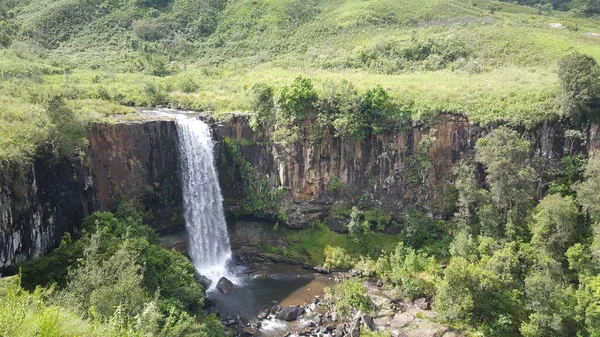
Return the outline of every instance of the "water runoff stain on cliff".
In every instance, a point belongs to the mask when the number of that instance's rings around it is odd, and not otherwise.
[[[209,126],[201,120],[194,118],[180,118],[176,121],[178,135],[180,142],[180,162],[182,174],[182,184],[185,222],[189,237],[189,254],[194,265],[199,273],[213,281],[209,290],[213,290],[218,280],[222,277],[226,277],[236,284],[237,279],[231,265],[232,252],[223,209],[223,201],[216,171],[213,152],[213,142]]]

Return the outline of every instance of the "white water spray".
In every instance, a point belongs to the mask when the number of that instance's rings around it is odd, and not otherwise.
[[[210,289],[214,288],[221,277],[225,276],[236,284],[233,272],[228,267],[232,256],[227,228],[222,205],[223,201],[214,162],[213,143],[209,126],[201,120],[191,118],[177,120],[177,128],[180,144],[180,156],[185,223],[189,236],[189,254],[196,269],[200,274],[209,278],[212,282]]]

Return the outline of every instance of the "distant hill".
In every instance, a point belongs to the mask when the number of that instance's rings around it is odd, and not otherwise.
[[[536,6],[538,1],[519,1],[532,6],[485,0],[83,0],[1,0],[0,5],[0,81],[0,101],[4,103],[2,116],[30,107],[33,111],[44,110],[44,94],[60,93],[80,120],[87,121],[129,111],[125,106],[157,105],[220,112],[250,110],[248,92],[254,83],[264,82],[276,88],[289,83],[300,74],[312,78],[318,90],[344,80],[351,81],[360,92],[380,84],[394,100],[418,120],[442,112],[461,113],[480,123],[506,123],[529,126],[561,115],[556,100],[559,90],[556,64],[561,57],[576,51],[600,60],[600,21],[594,17],[594,2],[557,0],[552,6]],[[12,122],[22,126],[0,132],[10,139],[27,126],[30,113]],[[31,137],[19,136],[29,142]]]

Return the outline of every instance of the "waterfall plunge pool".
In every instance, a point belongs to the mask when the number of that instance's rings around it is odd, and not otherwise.
[[[218,310],[222,319],[231,316],[240,316],[252,322],[257,322],[257,316],[262,310],[276,305],[287,306],[302,306],[314,300],[315,296],[324,297],[324,288],[333,286],[335,283],[329,275],[316,274],[299,266],[282,263],[269,263],[259,265],[255,264],[251,266],[236,265],[237,275],[233,293],[229,295],[225,295],[213,288],[207,292],[207,297],[213,306],[209,308],[211,311]],[[262,326],[256,337],[281,337],[292,331],[298,331],[300,326],[304,323],[303,319],[288,323],[275,319],[261,321]],[[188,236],[187,232],[178,232],[160,238],[165,247],[178,249],[185,254],[187,248]],[[214,284],[219,280],[213,280]]]

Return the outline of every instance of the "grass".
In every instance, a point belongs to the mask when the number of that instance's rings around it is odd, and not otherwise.
[[[444,112],[464,114],[474,123],[506,123],[531,127],[560,115],[557,100],[559,89],[556,65],[560,58],[576,50],[600,60],[600,40],[584,36],[584,32],[600,32],[600,22],[595,19],[577,18],[567,13],[553,12],[549,15],[538,15],[535,9],[504,2],[500,11],[492,15],[487,8],[488,0],[325,0],[314,3],[294,0],[238,0],[229,2],[214,19],[213,25],[204,36],[189,39],[172,30],[170,24],[180,24],[169,8],[156,10],[140,8],[128,3],[84,11],[73,1],[32,0],[14,5],[14,19],[9,20],[17,29],[11,47],[0,50],[0,136],[0,160],[31,156],[35,148],[44,141],[44,130],[48,120],[36,98],[37,92],[58,92],[68,99],[68,104],[83,122],[111,120],[114,115],[131,113],[133,106],[144,107],[155,105],[220,113],[250,110],[247,92],[254,83],[265,82],[277,88],[287,84],[300,74],[313,78],[316,88],[322,91],[332,81],[350,80],[361,92],[380,84],[389,92],[393,100],[411,112],[414,118]],[[373,65],[396,64],[395,55],[386,54],[385,48],[411,48],[416,41],[431,41],[449,46],[464,45],[469,55],[438,67],[430,59],[409,64],[403,68],[381,68]],[[144,40],[132,29],[141,19],[153,24],[162,22],[163,37],[156,40]],[[170,76],[158,77],[150,75],[150,60],[157,57],[166,60]],[[50,26],[57,36],[39,36],[31,32]],[[361,55],[375,52],[376,58],[372,64],[361,63]],[[549,23],[560,22],[570,29],[550,29]],[[69,22],[59,20],[61,15],[68,15]]]
[[[343,248],[351,257],[357,260],[361,256],[366,252],[358,245],[346,234],[335,233],[322,225],[308,230],[297,230],[285,228],[281,229],[286,240],[287,246],[283,253],[291,257],[297,258],[315,265],[323,265],[325,261],[324,251],[327,246]],[[378,250],[391,252],[400,240],[394,236],[376,232],[373,232],[371,242],[376,245]]]

